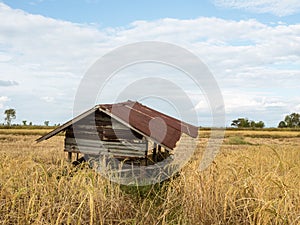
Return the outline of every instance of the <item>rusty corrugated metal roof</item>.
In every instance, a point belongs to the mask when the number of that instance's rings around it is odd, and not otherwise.
[[[186,133],[186,134],[195,138],[198,134],[198,128],[192,125],[186,123],[174,118],[164,114],[137,102],[128,101],[123,103],[111,104],[107,104],[99,105],[100,109],[113,115],[118,118],[127,123],[131,126],[145,135],[149,137],[171,149],[175,147],[177,142],[180,138],[182,133]]]
[[[162,113],[139,103],[130,101],[120,103],[112,104],[100,104],[69,121],[47,134],[36,140],[39,142],[47,139],[66,129],[74,123],[84,118],[99,109],[101,111],[114,118],[143,135],[150,138],[155,141],[171,149],[175,147],[177,142],[180,138],[182,133],[184,133],[192,137],[197,137],[198,133],[198,128],[192,125],[186,123]]]

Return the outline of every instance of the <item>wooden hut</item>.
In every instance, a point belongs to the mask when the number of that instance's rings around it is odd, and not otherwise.
[[[189,148],[189,141],[198,136],[198,128],[150,108],[137,102],[129,101],[125,102],[112,104],[102,104],[98,105],[76,117],[36,140],[38,142],[48,139],[61,132],[65,131],[64,151],[68,153],[68,160],[73,160],[72,153],[76,155],[78,160],[78,154],[96,157],[108,155],[118,159],[124,160],[128,163],[136,163],[144,165],[155,163],[162,160],[172,154],[174,150],[180,146],[182,148]]]

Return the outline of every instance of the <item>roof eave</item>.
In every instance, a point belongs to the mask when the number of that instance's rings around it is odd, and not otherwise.
[[[36,140],[37,144],[38,143],[42,141],[46,140],[63,131],[73,124],[84,118],[89,115],[93,113],[100,108],[99,107],[98,105],[85,112],[70,120],[59,127],[58,127],[45,135],[37,139]]]

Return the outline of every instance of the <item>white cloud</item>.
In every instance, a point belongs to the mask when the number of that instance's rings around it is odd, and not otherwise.
[[[16,105],[22,105],[26,98],[28,106],[22,110],[29,110],[37,107],[42,110],[32,118],[23,118],[33,120],[50,111],[56,111],[63,106],[56,118],[49,118],[53,123],[63,122],[64,118],[70,118],[73,101],[80,80],[89,66],[99,57],[121,45],[139,41],[153,40],[170,42],[186,48],[198,56],[206,63],[215,76],[223,92],[229,119],[240,113],[248,114],[266,112],[273,113],[275,108],[281,114],[290,110],[292,96],[297,96],[300,88],[300,73],[299,69],[300,61],[300,24],[291,25],[279,23],[274,25],[264,24],[254,19],[238,21],[204,17],[187,20],[172,19],[168,18],[152,21],[136,21],[125,27],[102,29],[90,25],[67,22],[30,14],[20,10],[14,10],[0,2],[0,18],[2,18],[0,25],[0,81],[14,81],[20,85],[15,87],[10,86],[0,89],[0,96],[10,96]],[[197,105],[199,113],[207,113],[207,103],[201,97]],[[191,89],[189,96],[196,95]],[[295,99],[294,105],[300,104]],[[48,118],[41,118],[41,123]],[[27,111],[28,117],[32,115]],[[17,113],[22,113],[20,108]],[[119,85],[126,83],[122,81]]]
[[[269,108],[282,108],[287,106],[288,105],[285,99],[278,97],[268,96],[268,93],[258,92],[251,92],[241,91],[240,90],[238,94],[233,90],[223,91],[223,94],[227,113],[240,112],[238,113],[246,115],[248,112],[261,111],[268,111]]]
[[[18,85],[18,82],[10,80],[0,80],[0,86],[6,87],[9,86],[14,86]]]
[[[7,62],[11,60],[12,58],[10,55],[6,54],[5,54],[2,52],[0,52],[0,63],[3,62]]]
[[[276,62],[283,62],[299,60],[300,44],[299,40],[300,30],[300,24],[294,25],[285,25],[269,26],[252,19],[238,21],[226,20],[215,18],[199,18],[191,20],[165,19],[150,22],[140,21],[133,23],[129,29],[117,30],[114,35],[117,40],[125,43],[130,41],[153,40],[173,42],[184,46],[196,53],[208,63],[212,61],[214,65],[219,64],[224,67],[229,65],[234,66],[246,65],[255,66],[275,63]]]
[[[13,55],[11,62],[23,67],[34,65],[33,71],[36,68],[54,71],[79,71],[83,71],[82,65],[97,55],[97,51],[102,43],[106,42],[106,38],[105,33],[99,31],[92,26],[76,24],[44,17],[39,15],[32,15],[20,10],[14,10],[0,2],[0,13],[1,21],[0,28],[1,32],[0,39],[0,43],[5,43],[3,51],[5,55]],[[77,62],[70,66],[66,66],[71,60]],[[7,56],[3,59],[9,58]]]
[[[0,109],[2,109],[3,108],[5,103],[10,100],[7,96],[0,96]]]
[[[243,0],[214,0],[215,4],[218,6],[226,7],[231,8],[242,9],[257,13],[269,13],[273,14],[277,16],[285,16],[295,14],[300,12],[300,2],[297,0]]]
[[[298,104],[295,108],[296,110],[294,111],[300,112],[300,104]]]
[[[45,101],[47,103],[53,103],[55,99],[53,98],[55,97],[44,96],[46,97],[41,97],[41,100]]]
[[[278,97],[270,96],[269,93],[249,92],[240,90],[237,92],[234,90],[228,90],[223,93],[225,103],[226,115],[226,124],[230,125],[232,120],[238,118],[246,118],[257,121],[261,120],[265,122],[266,126],[276,127],[281,119],[286,115],[290,113],[291,109],[295,109],[294,105],[296,101],[282,97]],[[294,112],[298,111],[292,110]]]

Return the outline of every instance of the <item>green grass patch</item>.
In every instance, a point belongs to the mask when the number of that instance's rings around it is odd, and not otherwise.
[[[233,136],[228,138],[228,142],[227,143],[231,145],[253,145],[253,143],[246,141],[245,140],[243,136]]]

